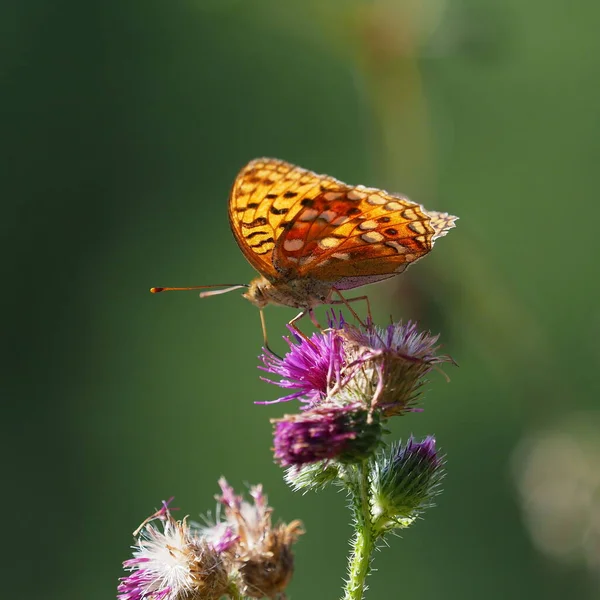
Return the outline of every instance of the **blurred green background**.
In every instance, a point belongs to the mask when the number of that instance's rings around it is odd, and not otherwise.
[[[289,598],[338,598],[350,534],[344,498],[332,490],[316,495],[293,494],[272,462],[270,419],[297,409],[293,405],[255,406],[252,401],[276,398],[277,389],[259,381],[256,366],[262,340],[257,310],[236,293],[200,301],[194,293],[151,296],[149,286],[248,282],[253,274],[230,234],[226,209],[229,188],[240,166],[256,156],[276,156],[344,180],[402,192],[430,208],[452,212],[462,219],[431,255],[401,278],[368,289],[377,319],[414,318],[441,334],[444,348],[461,366],[447,370],[452,382],[434,372],[424,411],[393,423],[394,437],[434,433],[447,455],[448,475],[437,507],[377,555],[368,598],[594,598],[600,593],[600,453],[597,446],[599,349],[597,194],[600,154],[599,3],[492,0],[354,1],[126,0],[98,2],[5,0],[0,6],[3,293],[3,469],[5,598],[99,599],[115,597],[121,561],[128,558],[132,532],[166,497],[194,517],[212,508],[220,474],[237,487],[263,481],[277,517],[303,520],[308,532],[297,545],[297,567]],[[269,308],[266,319],[275,348],[283,349],[284,324],[295,314],[291,309]]]

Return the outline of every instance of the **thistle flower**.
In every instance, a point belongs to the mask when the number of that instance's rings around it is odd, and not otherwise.
[[[372,408],[381,411],[383,419],[389,417],[415,411],[414,405],[421,395],[425,376],[436,364],[451,361],[449,357],[436,355],[438,337],[426,332],[419,332],[414,322],[390,324],[387,328],[372,326],[363,329],[346,324],[343,331],[344,343],[348,364],[359,367],[348,384],[348,389],[369,399]]]
[[[274,453],[276,461],[283,466],[302,465],[322,460],[335,459],[341,462],[358,462],[372,454],[380,441],[382,430],[377,415],[370,415],[366,407],[360,404],[341,406],[330,404],[323,404],[315,408],[295,415],[287,415],[280,419],[274,419]]]
[[[381,534],[390,529],[408,527],[420,513],[432,505],[433,498],[440,493],[440,482],[444,475],[443,468],[443,460],[436,451],[435,438],[428,436],[422,442],[416,442],[412,436],[405,445],[397,444],[373,462],[371,481],[372,505],[371,510],[375,532]]]
[[[281,381],[265,380],[285,388],[291,388],[297,391],[273,402],[280,402],[297,399],[307,404],[309,409],[324,402],[345,405],[362,402],[373,411],[379,411],[383,419],[417,410],[414,405],[421,395],[425,376],[436,364],[451,361],[449,357],[436,355],[438,337],[426,332],[419,332],[415,323],[398,323],[382,328],[371,325],[355,327],[332,315],[329,319],[330,329],[324,332],[315,333],[309,341],[294,334],[295,343],[286,338],[291,350],[282,359],[266,351],[261,358],[263,363],[262,370],[281,376]]]
[[[224,510],[224,520],[211,528],[203,529],[203,535],[210,540],[216,528],[221,534],[224,525],[236,542],[226,551],[237,572],[238,587],[244,596],[254,598],[274,598],[285,590],[293,574],[294,561],[292,546],[303,532],[300,521],[272,526],[271,517],[273,509],[269,507],[261,485],[253,486],[250,491],[254,503],[246,502],[242,496],[237,496],[225,479],[221,477],[219,484],[223,493],[216,498]]]
[[[217,600],[226,593],[229,582],[228,572],[222,556],[212,545],[192,532],[185,519],[178,521],[174,520],[169,512],[167,503],[163,503],[163,508],[145,521],[136,533],[138,537],[134,550],[134,558],[123,563],[125,569],[132,571],[129,575],[120,579],[117,598],[123,600]],[[152,521],[161,521],[162,528],[155,526]]]
[[[330,390],[339,384],[344,358],[342,341],[336,330],[331,329],[322,333],[315,333],[310,340],[299,337],[294,331],[290,329],[296,343],[292,342],[290,338],[284,338],[290,347],[284,358],[280,358],[267,351],[260,357],[264,365],[259,368],[265,371],[283,377],[279,382],[264,378],[264,380],[284,388],[298,389],[297,392],[271,402],[259,402],[259,404],[268,404],[287,401],[298,398],[310,405],[315,404],[324,399]]]

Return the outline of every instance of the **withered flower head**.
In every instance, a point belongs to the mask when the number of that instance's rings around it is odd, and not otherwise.
[[[291,579],[294,567],[294,557],[292,551],[292,546],[303,532],[300,521],[294,521],[288,524],[272,525],[271,517],[273,509],[269,507],[261,485],[253,486],[249,492],[255,502],[247,502],[240,496],[236,496],[233,489],[223,477],[218,481],[223,493],[216,498],[224,508],[224,520],[220,525],[227,524],[237,541],[227,550],[239,572],[239,588],[243,595],[252,598],[274,598],[283,593]]]
[[[225,594],[228,588],[229,576],[223,557],[210,543],[193,533],[185,519],[177,521],[171,516],[167,503],[163,503],[163,508],[148,518],[134,534],[138,538],[133,548],[134,558],[128,560],[123,563],[125,569],[132,572],[119,580],[117,600],[217,600]],[[161,527],[155,526],[154,521],[160,522]]]

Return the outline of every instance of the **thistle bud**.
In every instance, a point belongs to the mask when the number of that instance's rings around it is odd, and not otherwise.
[[[417,442],[411,437],[405,445],[395,445],[386,453],[377,458],[374,463],[371,479],[373,501],[372,506],[372,517],[375,531],[381,534],[391,529],[408,527],[425,509],[433,505],[433,498],[440,493],[440,482],[444,475],[443,468],[443,459],[437,454],[434,437],[428,436],[421,442]]]
[[[335,480],[339,477],[339,469],[337,464],[332,461],[320,461],[300,466],[292,466],[287,469],[284,476],[286,483],[295,491],[317,491],[324,488],[331,482]]]

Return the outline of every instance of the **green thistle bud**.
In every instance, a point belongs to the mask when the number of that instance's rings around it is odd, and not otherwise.
[[[371,512],[375,532],[380,535],[391,529],[408,527],[425,509],[433,505],[433,498],[440,493],[440,482],[444,475],[442,458],[438,454],[435,447],[435,439],[429,435],[421,442],[416,442],[412,436],[404,446],[400,444],[394,446],[385,454],[380,455],[374,462],[371,476],[372,500]]]
[[[295,491],[317,491],[324,488],[331,482],[339,478],[339,473],[338,465],[332,461],[319,461],[319,462],[307,464],[299,467],[295,466],[290,467],[286,470],[284,478],[287,484]]]

